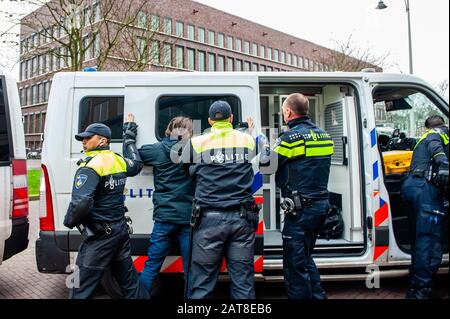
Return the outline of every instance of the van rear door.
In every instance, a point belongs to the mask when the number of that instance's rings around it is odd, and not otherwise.
[[[11,235],[11,216],[12,212],[11,197],[11,180],[12,176],[11,165],[12,141],[8,106],[7,102],[5,77],[0,74],[0,189],[2,190],[0,193],[0,263],[2,262],[3,258],[5,240]]]

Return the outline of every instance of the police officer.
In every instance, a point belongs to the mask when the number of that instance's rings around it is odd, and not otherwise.
[[[251,162],[255,152],[255,142],[251,135],[232,128],[233,116],[230,105],[225,101],[216,101],[210,107],[208,120],[212,128],[210,133],[194,137],[186,147],[183,153],[183,162],[189,166],[189,172],[196,182],[194,213],[196,227],[193,234],[191,270],[189,274],[189,288],[187,297],[191,299],[210,298],[217,280],[224,256],[231,281],[230,294],[232,299],[255,298],[254,281],[254,256],[255,228],[258,218],[257,210],[253,200],[252,192],[253,172]]]
[[[311,256],[320,226],[323,224],[329,207],[327,187],[333,150],[333,141],[325,131],[315,125],[308,116],[309,108],[309,101],[304,95],[297,93],[289,95],[282,106],[283,117],[290,129],[282,134],[275,143],[274,152],[278,154],[278,169],[276,175],[276,184],[280,188],[284,200],[281,205],[285,212],[284,226],[282,234],[283,244],[283,260],[284,278],[288,297],[294,299],[323,299],[328,298],[320,283],[320,275]]]
[[[79,276],[79,280],[74,280],[74,287],[70,289],[69,299],[82,299],[91,297],[108,266],[117,281],[125,298],[148,298],[147,292],[141,287],[138,274],[132,263],[130,245],[129,228],[124,215],[126,211],[123,194],[127,176],[136,176],[142,168],[142,163],[135,145],[137,127],[136,123],[125,123],[123,150],[124,158],[108,149],[112,131],[105,124],[95,123],[88,126],[84,132],[75,135],[76,140],[82,141],[86,158],[78,162],[79,167],[75,175],[72,193],[72,198],[63,224],[70,228],[76,227],[80,230],[83,239],[76,261],[77,268],[73,276]],[[134,118],[128,115],[128,122],[134,122]]]
[[[433,278],[441,263],[443,251],[444,205],[444,198],[448,185],[449,168],[448,164],[449,140],[448,130],[441,116],[434,115],[426,119],[425,126],[427,130],[419,140],[415,146],[411,163],[409,174],[402,187],[402,195],[406,202],[409,214],[411,242],[410,286],[405,296],[409,299],[421,299],[430,298],[432,290]]]

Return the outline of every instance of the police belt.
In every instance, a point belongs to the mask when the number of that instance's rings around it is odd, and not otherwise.
[[[309,208],[313,206],[313,203],[318,200],[316,200],[309,198],[304,197],[297,192],[299,191],[293,191],[291,195],[286,196],[280,206],[285,212],[287,214],[291,214],[296,215],[296,212],[303,210],[305,208]]]
[[[103,233],[110,235],[112,231],[112,225],[119,223],[123,221],[123,219],[119,219],[121,220],[113,221],[109,221],[91,220],[83,224],[87,227],[94,233],[94,235],[104,234]]]

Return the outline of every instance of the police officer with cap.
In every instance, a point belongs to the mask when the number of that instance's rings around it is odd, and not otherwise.
[[[329,206],[328,200],[329,196],[327,188],[333,151],[333,142],[330,136],[322,129],[316,126],[308,116],[309,110],[309,100],[299,92],[288,96],[282,106],[284,121],[289,125],[289,130],[283,133],[275,144],[274,151],[278,156],[278,169],[276,175],[276,185],[280,187],[283,199],[282,206],[285,213],[284,226],[282,234],[283,244],[283,261],[284,279],[288,297],[292,299],[323,299],[328,298],[320,283],[320,275],[311,256],[319,230],[325,219]]]
[[[436,274],[442,262],[444,221],[445,216],[444,201],[448,195],[449,155],[449,132],[443,118],[437,115],[433,115],[426,119],[425,126],[427,130],[418,141],[414,149],[409,174],[402,187],[402,195],[406,202],[409,213],[411,244],[410,286],[405,296],[409,299],[423,299],[430,298],[433,284],[433,278]]]
[[[143,165],[135,144],[137,129],[133,116],[129,114],[128,122],[124,124],[124,136],[123,151],[124,157],[111,151],[109,147],[111,136],[111,131],[109,127],[101,123],[95,123],[88,126],[84,132],[75,135],[76,140],[82,141],[86,158],[78,162],[79,167],[75,175],[71,200],[63,224],[70,229],[77,227],[82,235],[82,243],[80,247],[76,262],[77,268],[73,276],[79,276],[79,280],[74,280],[74,287],[70,289],[69,299],[83,299],[91,297],[97,285],[100,281],[106,269],[109,268],[117,281],[125,298],[149,298],[146,290],[140,285],[138,273],[134,267],[131,257],[129,226],[125,217],[126,208],[124,204],[124,189],[127,177],[138,175]]]
[[[182,161],[188,168],[196,183],[195,197],[193,211],[193,223],[194,227],[192,246],[192,256],[190,265],[188,299],[210,298],[218,278],[224,256],[231,281],[230,294],[233,299],[255,298],[254,281],[254,254],[255,232],[258,220],[258,211],[253,199],[252,192],[253,173],[251,161],[255,152],[255,142],[252,136],[244,132],[232,128],[233,116],[231,106],[225,101],[216,101],[210,106],[208,123],[212,126],[210,133],[192,138],[183,151]]]

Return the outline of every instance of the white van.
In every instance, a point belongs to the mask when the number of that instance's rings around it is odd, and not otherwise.
[[[122,148],[121,129],[125,113],[134,112],[138,126],[137,147],[160,140],[170,119],[181,114],[201,121],[201,131],[207,128],[208,107],[217,99],[224,99],[232,106],[236,124],[248,117],[254,118],[257,133],[262,132],[273,142],[282,128],[281,106],[286,96],[294,92],[301,92],[310,99],[310,117],[332,136],[335,146],[329,183],[330,202],[342,215],[344,228],[337,238],[320,238],[313,252],[323,280],[365,278],[367,265],[378,264],[382,275],[391,276],[405,275],[410,261],[410,245],[408,233],[408,220],[400,194],[400,187],[408,168],[407,157],[411,155],[411,146],[406,141],[414,143],[420,135],[426,115],[436,113],[442,114],[448,123],[449,106],[427,83],[413,76],[367,72],[357,73],[155,73],[125,73],[60,73],[55,75],[49,101],[42,158],[43,181],[40,237],[37,242],[37,262],[40,272],[63,273],[71,270],[72,258],[80,243],[80,234],[63,227],[63,219],[70,200],[72,183],[78,160],[83,157],[81,144],[73,136],[92,122],[103,122],[112,129],[111,149],[120,153]],[[267,281],[282,280],[282,243],[280,230],[283,226],[283,214],[280,210],[280,194],[275,185],[274,176],[261,174],[255,165],[254,193],[259,203],[263,203],[260,226],[257,232],[255,265],[256,277]],[[141,270],[146,259],[149,235],[152,229],[152,193],[154,188],[151,168],[145,167],[139,176],[127,179],[125,202],[133,222],[132,251],[136,268]],[[165,261],[162,272],[181,272],[183,267],[176,250]],[[397,135],[390,136],[378,133],[376,129],[383,123],[394,123]],[[446,245],[443,266],[448,265],[448,249]]]
[[[20,104],[16,81],[11,75],[3,74],[0,70],[0,264],[7,259],[20,252],[26,249],[28,245],[28,233],[29,229],[28,212],[28,198],[27,175],[25,144]]]

